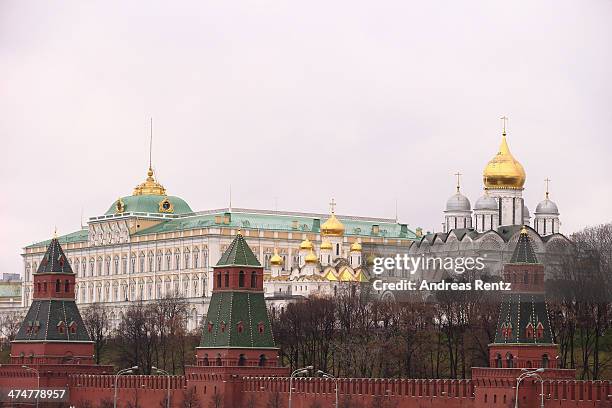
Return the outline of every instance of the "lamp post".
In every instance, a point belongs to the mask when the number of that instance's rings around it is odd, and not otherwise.
[[[335,408],[339,408],[338,380],[338,379],[332,375],[321,370],[318,370],[317,373],[323,377],[326,378],[331,379],[334,381],[335,385]]]
[[[36,407],[38,408],[39,406],[39,398],[38,396],[40,392],[40,374],[39,370],[29,367],[25,365],[22,365],[22,368],[29,371],[36,373],[37,377],[37,388],[38,392],[36,398]]]
[[[167,385],[168,383],[167,391],[167,395],[166,408],[170,408],[170,384],[171,386],[170,378],[170,374],[166,371],[158,368],[154,366],[152,366],[152,369],[155,371],[159,373],[165,374],[167,377]]]
[[[289,391],[289,395],[288,408],[292,408],[292,381],[294,376],[306,373],[313,369],[313,366],[308,366],[303,368],[297,369],[293,371],[290,377]]]
[[[115,376],[114,383],[114,408],[117,408],[117,384],[118,378],[120,375],[133,373],[133,371],[138,370],[138,366],[134,366],[134,367],[129,368],[118,371]]]
[[[541,384],[541,408],[544,408],[544,398],[543,379],[539,374],[544,372],[544,368],[532,369],[534,370],[523,369],[523,373],[517,378],[517,383],[515,397],[515,408],[519,408],[518,401],[519,388],[520,384],[524,379],[529,378],[536,378],[540,380]]]

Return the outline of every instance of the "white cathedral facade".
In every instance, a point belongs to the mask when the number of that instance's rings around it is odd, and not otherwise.
[[[444,213],[443,232],[447,233],[454,229],[471,228],[480,233],[496,229],[502,226],[521,225],[531,225],[531,216],[522,196],[526,175],[522,165],[514,158],[509,149],[504,130],[499,151],[489,162],[484,169],[483,176],[484,189],[483,194],[476,202],[472,211],[470,200],[461,193],[458,179],[456,193],[448,199]],[[558,207],[549,197],[548,184],[545,199],[537,205],[532,228],[541,236],[545,236],[559,233],[560,224]]]

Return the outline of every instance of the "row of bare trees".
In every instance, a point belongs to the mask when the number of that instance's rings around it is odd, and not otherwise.
[[[187,305],[184,299],[174,296],[167,297],[150,303],[136,302],[132,303],[123,313],[116,330],[112,329],[108,311],[103,305],[94,304],[83,310],[83,319],[91,338],[94,343],[97,363],[111,363],[120,368],[139,366],[141,374],[150,374],[154,366],[173,374],[184,373],[185,366],[194,362],[194,350],[200,337],[200,332],[188,332],[187,327]]]
[[[337,376],[352,377],[468,378],[470,374],[469,367],[488,365],[488,346],[494,339],[500,298],[491,292],[459,291],[438,292],[425,300],[414,295],[400,302],[384,302],[371,295],[366,287],[357,292],[353,290],[339,291],[335,297],[311,298],[302,302],[288,305],[283,313],[272,313],[273,329],[284,359],[293,369],[310,365]],[[564,255],[559,255],[547,279],[547,292],[553,338],[560,348],[559,365],[565,368],[575,368],[580,379],[609,378],[612,370],[612,336],[609,331],[612,321],[612,223],[582,230],[571,237],[575,245]],[[475,279],[464,275],[466,281]]]

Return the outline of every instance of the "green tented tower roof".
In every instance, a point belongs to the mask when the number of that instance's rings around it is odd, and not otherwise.
[[[70,264],[61,247],[57,238],[53,238],[50,242],[37,270],[36,273],[50,273],[73,274]]]
[[[225,251],[216,265],[217,267],[224,266],[248,266],[261,267],[261,265],[242,235],[239,232],[226,251]]]
[[[524,227],[519,236],[515,249],[511,258],[510,263],[517,264],[517,263],[526,264],[537,264],[538,262],[537,258],[527,231]]]

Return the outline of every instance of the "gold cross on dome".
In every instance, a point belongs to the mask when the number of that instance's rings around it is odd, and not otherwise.
[[[332,198],[330,203],[329,203],[330,205],[332,215],[334,212],[335,214],[335,209],[336,203],[334,199],[335,198]]]
[[[508,117],[504,116],[503,115],[500,119],[502,120],[503,128],[503,134],[506,134],[506,127],[507,125]]]
[[[460,188],[460,176],[462,176],[462,173],[458,172],[454,174],[457,178],[457,182],[456,189],[457,187],[457,192],[459,192]]]
[[[547,178],[544,180],[546,184],[546,198],[548,198],[549,194],[549,184],[551,180],[548,178]]]

